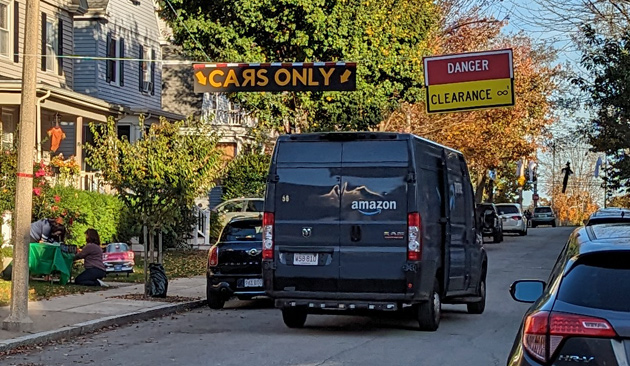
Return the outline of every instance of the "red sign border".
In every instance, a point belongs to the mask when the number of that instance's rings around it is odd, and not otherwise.
[[[513,79],[514,78],[513,65],[513,49],[509,48],[507,49],[493,50],[489,51],[475,52],[469,52],[436,56],[431,56],[423,57],[424,73],[424,83],[425,87],[431,85],[429,82],[428,66],[428,62],[431,61],[451,59],[455,59],[459,58],[480,56],[500,54],[508,54],[509,58],[510,68],[510,78]]]

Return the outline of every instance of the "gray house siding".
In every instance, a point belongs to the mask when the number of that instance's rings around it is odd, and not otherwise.
[[[96,86],[96,68],[97,60],[77,59],[73,62],[75,67],[74,74],[74,90],[84,94],[96,97],[98,96],[98,90]],[[96,55],[97,36],[100,26],[94,22],[86,21],[75,21],[74,35],[75,41],[75,54],[81,56],[89,56]]]
[[[154,50],[156,61],[162,60],[159,42],[159,32],[153,2],[149,1],[141,1],[138,6],[127,0],[110,0],[107,9],[107,22],[101,23],[96,20],[84,20],[93,28],[98,30],[94,34],[94,48],[91,52],[99,57],[107,57],[108,35],[117,41],[124,40],[124,58],[141,59],[140,47]],[[124,85],[119,84],[119,64],[116,65],[117,83],[111,83],[107,81],[107,61],[103,60],[91,61],[95,71],[94,75],[90,72],[75,76],[75,84],[82,86],[75,91],[85,92],[91,88],[97,89],[91,95],[114,103],[137,108],[161,109],[161,62],[155,64],[153,93],[145,93],[140,91],[140,78],[141,66],[139,61],[118,61],[123,63]],[[85,27],[75,27],[75,37],[85,29]]]

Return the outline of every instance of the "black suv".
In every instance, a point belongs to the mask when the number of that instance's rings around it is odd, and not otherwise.
[[[547,282],[532,280],[520,280],[512,284],[510,291],[513,298],[518,301],[535,303],[526,312],[507,362],[508,366],[529,365],[554,365],[559,366],[580,364],[591,365],[627,365],[630,358],[630,223],[602,223],[579,228],[574,231],[560,254]]]
[[[493,203],[482,203],[477,205],[477,215],[478,225],[483,236],[488,237],[489,236],[493,238],[493,242],[498,243],[503,242],[503,232],[502,221],[499,215],[499,213],[496,207]]]
[[[262,222],[261,218],[241,217],[235,217],[224,228],[218,241],[209,251],[207,270],[207,301],[210,308],[215,309],[223,308],[225,301],[236,295],[238,299],[245,300],[264,295],[261,264],[262,242]]]

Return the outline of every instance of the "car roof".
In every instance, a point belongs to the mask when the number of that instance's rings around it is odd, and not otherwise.
[[[569,240],[570,245],[574,245],[578,248],[568,249],[577,252],[577,254],[582,255],[600,252],[613,251],[630,251],[630,223],[609,223],[582,227],[575,230],[571,236],[575,236],[578,240]]]
[[[590,215],[587,225],[595,223],[608,223],[617,222],[621,220],[630,220],[630,209],[620,208],[605,208],[601,209]]]

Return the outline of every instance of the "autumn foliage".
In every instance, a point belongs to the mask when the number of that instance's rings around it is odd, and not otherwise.
[[[554,122],[551,97],[556,88],[554,77],[559,73],[560,69],[551,65],[555,55],[550,50],[537,46],[525,35],[503,36],[501,30],[505,23],[489,18],[484,18],[474,9],[465,14],[458,13],[453,1],[447,1],[441,7],[444,11],[440,30],[434,34],[433,51],[434,55],[510,48],[513,50],[515,106],[510,108],[497,108],[477,111],[427,115],[424,102],[405,105],[380,125],[380,130],[411,132],[462,151],[475,174],[479,199],[479,191],[483,190],[486,180],[486,174],[489,169],[500,169],[507,163],[512,163],[518,159],[534,157],[542,139],[546,137],[545,128]]]

